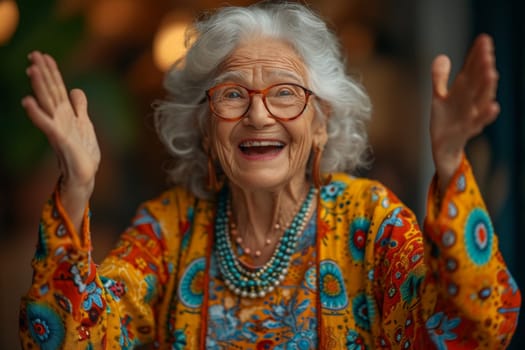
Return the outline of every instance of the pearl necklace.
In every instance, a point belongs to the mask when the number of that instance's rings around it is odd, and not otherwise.
[[[229,230],[228,201],[228,191],[224,190],[220,192],[217,208],[215,227],[215,234],[216,252],[219,269],[224,279],[226,286],[236,295],[253,298],[262,297],[271,292],[283,281],[288,271],[290,262],[300,234],[304,229],[307,223],[307,217],[312,205],[316,190],[313,186],[309,191],[301,207],[289,226],[282,235],[271,258],[262,266],[251,269],[243,266],[234,252],[234,248],[230,238]]]
[[[235,223],[233,221],[231,214],[230,206],[228,205],[227,213],[230,226],[229,232],[234,239],[235,237],[235,242],[237,243],[241,250],[243,254],[248,256],[251,255],[254,257],[261,257],[263,249],[265,249],[273,242],[271,238],[266,238],[264,243],[264,247],[260,249],[251,249],[247,246],[243,245],[244,241],[242,237],[240,236]],[[280,224],[276,223],[274,227],[275,232],[278,232],[281,226]]]

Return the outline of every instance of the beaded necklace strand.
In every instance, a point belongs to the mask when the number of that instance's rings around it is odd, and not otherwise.
[[[227,211],[229,206],[228,194],[224,191],[221,193],[217,207],[217,213],[215,225],[215,238],[217,259],[220,272],[223,276],[225,284],[235,295],[252,298],[264,297],[268,292],[272,292],[284,279],[288,271],[289,265],[299,237],[299,233],[303,231],[307,220],[307,215],[311,208],[316,190],[312,187],[309,191],[301,207],[289,226],[282,235],[272,256],[267,263],[260,267],[253,269],[245,268],[239,261],[235,253],[228,230],[229,227]]]
[[[230,239],[234,239],[232,243],[237,243],[242,253],[247,256],[260,257],[265,249],[273,243],[273,239],[267,236],[264,243],[263,247],[259,249],[250,249],[248,246],[244,245],[244,240],[240,234],[234,221],[232,215],[231,205],[231,201],[228,201],[228,206],[227,213],[229,224],[229,229]],[[278,236],[278,233],[281,228],[280,223],[276,223],[273,227],[274,232],[276,232],[276,236]],[[242,260],[239,261],[243,264]]]
[[[226,215],[228,202],[227,197],[227,191],[226,185],[220,193],[215,214],[215,230],[208,237],[208,242],[206,253],[203,300],[201,305],[201,309],[200,350],[206,350],[209,298],[210,266],[214,243],[216,244],[216,251],[219,268],[223,276],[225,283],[232,292],[243,297],[249,297],[253,298],[262,297],[279,285],[286,275],[297,240],[297,233],[305,229],[307,215],[312,205],[314,196],[317,195],[316,226],[318,230],[321,217],[320,208],[320,191],[313,186],[309,191],[303,205],[282,237],[276,249],[280,253],[275,253],[265,265],[254,270],[246,270],[235,258],[228,232],[228,220]],[[320,263],[320,245],[321,238],[317,231],[316,236],[316,251],[317,279],[316,308],[318,347],[324,348],[322,313]],[[265,279],[269,277],[274,279],[270,282]],[[240,280],[229,280],[241,276]],[[257,275],[260,270],[264,271]],[[219,249],[219,241],[221,246]]]

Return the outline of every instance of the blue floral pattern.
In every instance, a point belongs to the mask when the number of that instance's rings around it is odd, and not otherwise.
[[[368,350],[368,348],[363,338],[357,331],[350,329],[347,334],[346,341],[346,349],[349,350]]]
[[[367,331],[370,330],[371,324],[373,321],[375,314],[375,310],[374,303],[373,299],[364,293],[360,293],[353,299],[352,304],[352,310],[355,321],[357,326]]]
[[[429,318],[426,322],[426,327],[432,340],[436,346],[438,350],[444,350],[448,349],[445,341],[454,340],[458,337],[452,330],[457,327],[460,323],[460,319],[457,317],[449,320],[447,316],[442,312],[438,312]]]
[[[257,344],[257,349],[263,349],[269,346],[273,349],[315,349],[317,344],[316,319],[303,316],[308,312],[314,309],[309,300],[298,302],[296,297],[292,297],[288,302],[281,300],[273,304],[268,304],[268,309],[264,311],[264,318],[254,315],[241,320],[238,305],[227,308],[220,304],[213,305],[209,308],[208,317],[208,332],[206,344],[206,349],[222,349],[236,341],[243,340],[253,344]],[[284,340],[275,346],[274,339]],[[260,339],[262,329],[264,337]]]
[[[318,289],[316,283],[317,275],[316,277],[317,270],[315,267],[311,267],[306,271],[304,281],[305,286],[310,289],[314,291]]]
[[[133,349],[138,342],[138,341],[134,336],[134,335],[129,328],[130,328],[131,323],[132,319],[129,315],[125,315],[121,320],[121,326],[120,328],[121,332],[119,340],[119,343],[122,350],[129,350]]]
[[[214,305],[209,308],[208,315],[209,319],[208,324],[208,331],[207,349],[221,349],[224,344],[231,340],[239,340],[244,338],[239,326],[240,322],[236,314],[239,308],[235,307],[227,309],[222,305]]]
[[[342,182],[336,181],[334,181],[329,184],[321,188],[321,198],[325,201],[332,202],[347,188],[347,184]]]
[[[172,344],[171,350],[182,350],[186,348],[187,342],[186,335],[183,330],[179,329],[176,329],[174,333],[174,340]]]
[[[316,335],[314,331],[308,330],[304,330],[296,333],[292,339],[286,344],[286,350],[308,350],[316,348]]]
[[[303,232],[300,236],[296,248],[296,252],[300,252],[310,248],[312,244],[315,240],[316,232],[316,222],[315,217],[316,219],[317,212],[315,211],[312,215]]]
[[[29,331],[32,337],[42,350],[54,350],[60,348],[63,342],[65,335],[65,328],[59,315],[52,309],[46,305],[38,303],[29,303],[26,308],[27,318],[29,322]]]
[[[407,303],[410,304],[418,298],[420,286],[421,286],[424,280],[424,275],[418,274],[412,270],[408,275],[404,281],[401,285],[400,289],[402,300]]]
[[[465,245],[467,253],[470,258],[476,265],[481,266],[485,265],[490,260],[492,251],[494,232],[490,219],[486,211],[480,208],[475,208],[470,213],[467,219],[465,233]]]
[[[357,262],[361,263],[363,261],[365,248],[367,239],[367,234],[370,227],[370,220],[364,217],[358,217],[352,221],[350,228],[349,243],[349,249],[353,259]]]
[[[399,207],[393,210],[384,220],[381,224],[377,232],[375,240],[376,242],[380,242],[381,245],[384,246],[390,243],[390,236],[386,233],[389,231],[385,229],[388,227],[403,227],[403,220],[399,216],[403,208]]]
[[[144,297],[144,302],[149,303],[152,301],[156,294],[156,286],[157,280],[156,276],[152,274],[149,274],[145,276],[144,281],[146,282],[147,288],[146,293]]]
[[[101,288],[97,286],[96,282],[92,282],[86,287],[86,291],[88,294],[86,298],[82,304],[84,310],[88,311],[92,309],[94,304],[100,308],[103,308],[104,304],[102,298],[102,292]]]
[[[140,210],[135,218],[134,223],[133,223],[135,226],[146,225],[152,229],[157,238],[161,238],[162,230],[159,223],[151,214],[147,209],[144,208]]]
[[[348,298],[341,270],[335,262],[330,260],[323,260],[320,265],[320,271],[321,299],[323,307],[329,310],[340,310],[344,308],[348,305]]]
[[[203,296],[203,278],[205,266],[205,258],[200,258],[193,261],[189,264],[184,272],[179,285],[178,291],[178,295],[182,303],[189,308],[196,308],[201,305]]]

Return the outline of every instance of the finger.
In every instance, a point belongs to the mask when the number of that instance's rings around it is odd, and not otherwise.
[[[474,84],[483,85],[487,83],[486,79],[498,72],[496,72],[495,56],[493,43],[488,36],[483,40],[478,40],[478,44],[475,49],[469,56],[469,63],[465,71],[468,80]]]
[[[446,96],[448,92],[448,83],[451,67],[451,63],[449,58],[445,55],[438,55],[434,60],[432,64],[432,83],[434,94],[440,97]]]
[[[468,74],[476,74],[474,73],[478,68],[479,62],[478,58],[487,54],[493,54],[494,50],[494,47],[492,39],[489,35],[483,33],[477,36],[473,44],[468,53],[463,70]]]
[[[80,89],[74,89],[72,90],[71,90],[69,95],[74,110],[77,117],[87,117],[88,113],[87,112],[87,98],[84,92]]]
[[[64,161],[59,146],[64,143],[60,139],[55,130],[53,120],[49,118],[45,112],[40,107],[34,97],[30,96],[26,96],[21,100],[22,105],[26,112],[29,118],[35,126],[41,130],[47,138],[49,143],[54,150],[57,157],[59,161],[59,167],[62,171]]]
[[[477,78],[475,83],[477,84],[476,89],[475,100],[474,98],[475,103],[481,104],[485,103],[489,101],[493,101],[496,97],[497,88],[499,79],[499,74],[496,68],[495,61],[495,57],[493,52],[486,52],[484,57],[480,58],[479,70],[475,73]]]
[[[62,76],[58,67],[55,60],[49,55],[45,53],[44,58],[45,62],[49,70],[51,79],[53,80],[55,89],[53,92],[55,93],[58,100],[63,101],[67,100],[68,96]]]
[[[41,109],[34,97],[30,96],[27,96],[22,99],[21,103],[27,114],[29,118],[33,123],[38,128],[47,135],[50,133],[51,127],[51,120],[45,111]]]
[[[43,76],[41,71],[37,65],[34,64],[26,69],[26,73],[29,77],[34,94],[37,101],[41,108],[52,117],[55,107],[53,99],[49,92],[48,86]]]
[[[465,63],[454,82],[452,89],[459,94],[464,102],[469,103],[476,104],[476,98],[486,93],[485,89],[494,87],[491,85],[487,85],[486,72],[491,69],[491,65],[495,67],[494,62],[492,43],[490,37],[486,33],[478,36],[469,51]],[[479,106],[473,105],[474,109]]]
[[[43,83],[47,93],[53,104],[55,107],[60,101],[57,95],[55,82],[48,66],[44,55],[40,52],[36,51],[31,56],[34,65],[39,71],[41,75]]]
[[[469,138],[473,137],[480,134],[484,129],[488,125],[492,123],[496,120],[498,116],[500,111],[500,107],[497,102],[493,102],[488,104],[478,111],[475,118],[471,118],[464,126],[464,134]]]
[[[494,101],[492,102],[487,104],[481,108],[477,117],[474,121],[474,123],[478,123],[482,125],[484,127],[490,124],[496,120],[500,112],[500,106],[498,102]]]
[[[485,104],[489,102],[495,101],[496,97],[499,77],[499,74],[494,70],[493,70],[479,74],[483,77],[481,77],[477,87],[476,88],[476,93],[474,97],[474,103],[481,105]]]

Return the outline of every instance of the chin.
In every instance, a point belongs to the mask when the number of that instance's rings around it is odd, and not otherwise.
[[[242,189],[252,191],[274,191],[287,185],[291,182],[291,178],[288,174],[280,175],[274,171],[262,172],[258,171],[254,171],[242,175],[230,177],[230,181]]]

